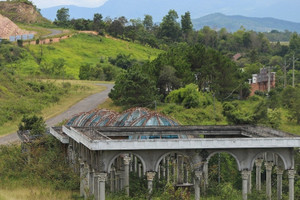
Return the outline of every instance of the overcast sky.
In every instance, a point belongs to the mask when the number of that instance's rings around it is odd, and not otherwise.
[[[81,7],[98,7],[104,4],[107,0],[30,0],[39,8],[45,8],[57,6],[62,5],[73,5]]]
[[[109,10],[109,12],[121,15],[127,14],[124,9],[130,10],[131,14],[142,12],[141,18],[145,13],[154,15],[154,19],[157,16],[162,17],[157,13],[163,8],[168,7],[168,9],[174,9],[178,11],[182,10],[191,12],[193,18],[200,17],[209,14],[219,12],[228,15],[241,15],[251,17],[270,17],[292,21],[296,22],[300,22],[300,16],[299,12],[300,4],[300,0],[31,0],[37,7],[43,9],[58,6],[74,5],[80,7],[96,8],[102,6],[106,1],[111,7],[119,9],[117,13],[115,10]],[[163,14],[167,13],[164,9]],[[124,6],[123,2],[127,2]],[[150,13],[151,9],[154,12]]]

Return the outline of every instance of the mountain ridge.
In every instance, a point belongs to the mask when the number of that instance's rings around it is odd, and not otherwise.
[[[204,26],[208,26],[214,29],[218,30],[222,28],[226,28],[229,32],[234,32],[239,29],[240,29],[242,25],[245,29],[260,32],[269,32],[273,30],[283,31],[287,30],[291,31],[300,32],[300,23],[293,22],[285,20],[278,19],[271,17],[248,17],[240,15],[225,15],[221,13],[214,13],[192,20],[194,27],[196,30],[200,29]]]

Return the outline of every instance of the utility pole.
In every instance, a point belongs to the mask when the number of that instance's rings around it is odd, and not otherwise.
[[[268,69],[268,94],[270,91],[270,84],[271,74],[271,70],[270,66],[266,69]]]
[[[284,75],[284,88],[286,88],[287,84],[287,68],[289,67],[289,63],[287,66],[286,60],[285,58],[284,63],[283,69]]]
[[[295,61],[299,60],[297,59],[299,58],[295,58],[295,52],[293,55],[293,61],[292,59],[293,65],[293,76],[292,83],[292,87],[295,87]]]

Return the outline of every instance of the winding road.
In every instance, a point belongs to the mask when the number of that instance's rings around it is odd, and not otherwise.
[[[97,106],[105,101],[108,97],[109,92],[110,92],[114,85],[112,84],[97,84],[97,85],[106,87],[106,90],[102,91],[102,92],[94,94],[82,100],[68,109],[68,110],[46,121],[46,125],[49,127],[53,126],[57,124],[66,119],[70,118],[74,115],[78,113],[84,112],[97,108]],[[13,133],[2,137],[0,137],[0,145],[3,145],[18,142],[20,141],[17,135],[17,133]]]
[[[52,32],[51,33],[47,35],[42,36],[42,38],[45,38],[55,36],[63,33],[63,31],[61,30],[53,29],[47,29]]]

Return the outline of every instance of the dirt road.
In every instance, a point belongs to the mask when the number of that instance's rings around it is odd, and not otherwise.
[[[100,93],[97,93],[86,98],[71,107],[66,111],[57,116],[50,119],[46,121],[46,123],[48,127],[53,126],[57,124],[66,119],[70,118],[74,115],[78,113],[88,111],[97,108],[98,105],[102,103],[108,98],[108,94],[113,87],[113,84],[96,84],[107,87],[108,88]],[[0,137],[0,145],[18,142],[19,140],[17,133],[13,133],[2,137]]]

